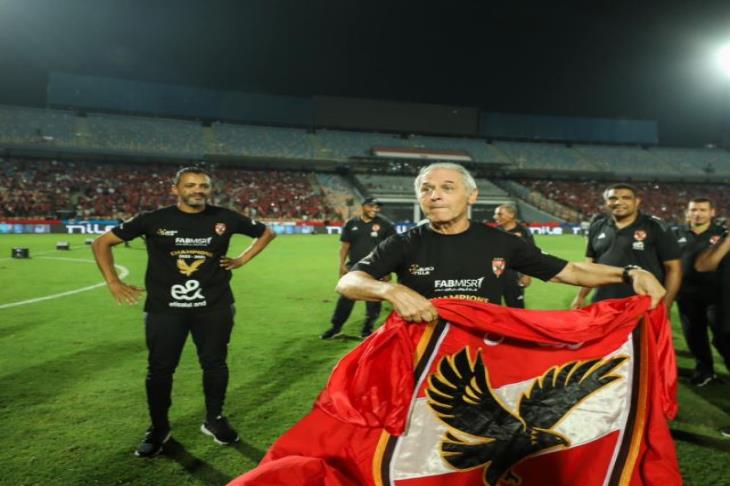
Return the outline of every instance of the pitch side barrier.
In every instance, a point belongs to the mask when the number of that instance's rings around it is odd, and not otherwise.
[[[0,234],[64,234],[101,235],[120,223],[114,220],[29,220],[0,221]],[[299,234],[341,234],[342,228],[342,223],[333,223],[298,221],[289,222],[266,222],[278,235]],[[579,235],[584,234],[579,224],[537,223],[528,225],[531,232],[535,235]],[[415,224],[410,222],[395,223],[396,232],[401,233],[415,226]]]

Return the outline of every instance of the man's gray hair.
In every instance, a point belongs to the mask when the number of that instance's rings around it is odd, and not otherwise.
[[[437,169],[444,169],[457,171],[461,175],[463,183],[467,189],[468,195],[478,188],[477,187],[475,180],[466,168],[459,164],[447,162],[437,162],[421,168],[419,173],[414,182],[414,187],[417,198],[420,192],[420,187],[424,177],[430,172]]]
[[[500,204],[497,209],[501,209],[500,208],[505,210],[514,216],[518,216],[518,210],[514,203],[503,203],[505,204]]]

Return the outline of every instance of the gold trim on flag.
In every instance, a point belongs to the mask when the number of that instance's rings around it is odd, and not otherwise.
[[[638,392],[638,399],[635,424],[629,450],[619,482],[620,485],[627,486],[630,484],[634,469],[639,453],[645,429],[646,421],[646,413],[648,390],[648,373],[649,369],[648,360],[648,334],[647,329],[648,324],[645,318],[642,317],[640,325],[643,326],[641,335],[640,370],[640,382]]]
[[[389,433],[383,430],[378,441],[376,448],[373,455],[372,470],[373,481],[375,486],[384,486],[382,473],[383,459],[389,442],[392,437]],[[417,345],[414,360],[414,370],[423,356],[426,350],[436,328],[438,321],[434,321],[425,325],[424,331]]]

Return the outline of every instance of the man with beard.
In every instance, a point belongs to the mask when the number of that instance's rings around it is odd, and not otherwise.
[[[114,298],[119,304],[135,304],[142,292],[147,291],[145,306],[145,334],[148,351],[148,368],[146,380],[147,400],[151,424],[134,454],[140,457],[152,457],[160,453],[172,434],[167,412],[170,408],[173,376],[188,334],[192,334],[203,375],[206,415],[200,430],[222,446],[239,441],[239,437],[222,412],[228,380],[227,350],[234,319],[234,299],[230,287],[231,271],[245,265],[268,245],[275,235],[268,227],[228,209],[207,204],[212,191],[211,178],[203,168],[189,167],[177,171],[171,191],[177,198],[176,205],[141,214],[117,226],[94,241],[92,247],[97,263]],[[115,270],[112,247],[140,236],[145,236],[148,258],[144,289],[121,282]],[[226,255],[232,234],[243,234],[255,239],[253,243],[237,257],[229,259]]]
[[[586,261],[631,268],[641,268],[653,274],[666,288],[665,304],[669,310],[679,289],[681,282],[680,250],[674,237],[665,224],[657,218],[639,212],[640,199],[636,188],[628,184],[621,183],[610,186],[604,191],[603,195],[608,214],[593,221],[588,233],[588,241],[586,253]],[[626,283],[619,283],[598,288],[593,298],[593,302],[609,299],[626,297],[634,295],[634,288]],[[585,306],[585,300],[592,289],[585,286],[578,293],[572,304],[572,308],[580,308]]]

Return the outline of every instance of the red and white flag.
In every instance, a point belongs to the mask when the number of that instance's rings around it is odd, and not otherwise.
[[[467,301],[435,300],[441,320],[431,325],[407,324],[393,314],[379,331],[339,362],[311,412],[278,440],[258,467],[231,482],[241,486],[300,485],[357,486],[565,485],[586,486],[682,484],[674,447],[666,422],[676,414],[676,369],[665,308],[648,311],[649,297],[605,301],[578,311],[529,311]]]

